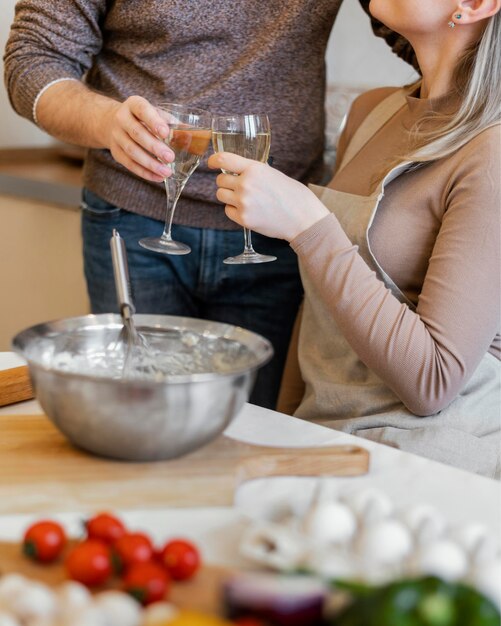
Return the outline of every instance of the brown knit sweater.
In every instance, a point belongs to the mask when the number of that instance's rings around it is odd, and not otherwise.
[[[32,120],[36,96],[51,82],[63,78],[85,79],[91,88],[120,101],[136,93],[153,102],[182,102],[217,112],[268,112],[272,125],[272,152],[275,167],[302,182],[317,181],[321,175],[324,144],[324,120],[325,48],[342,0],[290,0],[286,2],[213,0],[209,3],[192,0],[182,4],[172,0],[69,0],[20,0],[16,6],[16,15],[5,53],[5,80],[12,104],[18,113]],[[85,166],[85,186],[111,203],[136,213],[163,220],[165,208],[164,186],[147,182],[135,176],[114,161],[108,150],[89,150]],[[178,205],[175,222],[190,226],[235,229],[239,227],[226,218],[222,205],[215,201],[215,173],[209,171],[204,161],[190,179]],[[373,28],[404,58],[411,59],[410,46],[374,21]],[[359,0],[366,11],[369,0]]]

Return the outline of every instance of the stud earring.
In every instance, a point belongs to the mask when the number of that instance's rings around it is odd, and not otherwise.
[[[460,20],[462,18],[462,14],[458,13],[459,14],[455,14],[454,17],[458,20]]]
[[[453,21],[450,21],[449,20],[448,25],[451,29],[455,28],[455,23]]]

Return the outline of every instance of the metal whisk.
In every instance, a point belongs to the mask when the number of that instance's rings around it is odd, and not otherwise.
[[[130,372],[140,368],[142,373],[154,375],[156,370],[151,352],[145,337],[137,331],[134,320],[135,307],[133,303],[130,291],[130,281],[125,243],[116,229],[113,229],[110,245],[111,250],[115,284],[119,308],[123,323],[123,327],[117,343],[125,343],[125,356],[122,377],[127,376]]]

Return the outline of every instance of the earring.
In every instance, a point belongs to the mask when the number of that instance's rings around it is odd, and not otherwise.
[[[457,13],[453,15],[453,18],[457,20],[461,20],[462,16],[462,14],[461,13]],[[451,19],[448,23],[448,26],[451,28],[455,28],[456,25],[454,21],[452,20]]]

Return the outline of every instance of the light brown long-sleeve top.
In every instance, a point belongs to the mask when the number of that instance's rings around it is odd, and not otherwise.
[[[418,415],[432,415],[448,405],[460,392],[487,351],[500,360],[501,250],[501,127],[497,125],[481,133],[453,155],[400,176],[387,186],[369,235],[372,250],[382,267],[417,309],[403,307],[362,259],[344,233],[334,215],[327,216],[291,242],[303,269],[314,283],[342,331],[357,354],[397,395],[410,411]],[[431,101],[408,96],[407,103],[332,180],[329,186],[340,191],[360,195],[370,195],[386,163],[407,152],[410,130],[423,113],[451,105],[446,99]],[[339,163],[345,147],[368,112],[390,93],[387,88],[364,93],[353,105],[339,148]]]

